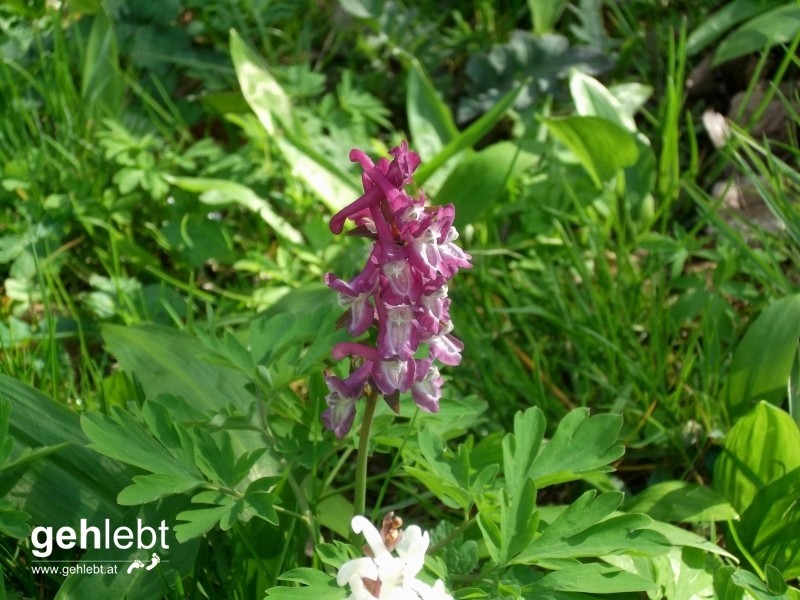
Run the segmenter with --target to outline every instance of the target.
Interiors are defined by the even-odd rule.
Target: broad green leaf
[[[167,496],[185,493],[204,483],[202,479],[198,478],[186,477],[182,475],[158,473],[153,473],[145,475],[138,475],[133,478],[134,483],[121,491],[117,499],[118,503],[124,506],[144,504],[155,501]]]
[[[711,488],[695,484],[691,484],[681,481],[667,481],[650,486],[625,504],[625,512],[642,512],[657,520],[671,522],[704,523],[711,521],[725,521],[738,518],[738,514],[728,502]]]
[[[449,109],[428,77],[419,61],[412,60],[407,79],[407,112],[409,128],[415,151],[419,153],[423,162],[435,156],[453,139],[458,135],[458,130],[455,125]]]
[[[618,125],[604,118],[589,116],[573,116],[558,118],[544,118],[544,122],[553,136],[571,150],[586,170],[598,188],[625,168],[634,164],[638,157],[638,150],[633,135]]]
[[[530,564],[546,559],[578,558],[627,553],[631,552],[654,555],[660,555],[668,551],[670,544],[664,536],[647,527],[654,521],[645,515],[626,515],[611,516],[621,503],[623,496],[620,492],[610,492],[597,496],[593,490],[585,493],[571,505],[565,508],[549,526],[544,527],[542,534],[531,543],[513,562],[520,564]]]
[[[800,293],[777,301],[763,311],[752,324],[737,348],[731,363],[730,372],[725,392],[725,397],[729,418],[733,420],[750,410],[753,402],[759,400],[767,400],[779,406],[785,399],[793,362],[797,353],[800,336]]]
[[[553,436],[543,447],[536,460],[530,473],[539,488],[576,479],[586,474],[611,471],[609,465],[624,455],[624,447],[617,441],[622,424],[622,416],[615,414],[602,414],[590,416],[588,409],[580,408],[572,411],[563,418]]]
[[[752,411],[738,421],[726,436],[724,448],[714,467],[714,488],[722,494],[741,515],[750,505],[755,495],[767,485],[800,467],[800,429],[788,414],[766,402],[759,402]]]
[[[751,597],[757,600],[797,600],[800,595],[796,590],[786,589],[785,583],[781,591],[773,589],[754,574],[748,571],[741,569],[737,569],[730,574],[730,579],[732,583],[749,593]]]
[[[288,129],[294,128],[291,100],[278,82],[269,71],[268,67],[262,60],[260,56],[251,49],[235,30],[230,31],[230,49],[231,57],[243,95],[271,137],[278,133],[278,126]]]
[[[230,51],[244,97],[270,136],[278,146],[292,169],[293,173],[307,184],[331,210],[338,210],[353,200],[361,193],[353,177],[335,166],[304,139],[294,117],[290,98],[270,72],[268,67],[254,51],[232,29],[230,39]]]
[[[800,467],[763,487],[755,496],[752,502],[742,515],[741,522],[735,525],[741,541],[758,563],[764,565],[769,564],[780,570],[784,579],[789,580],[800,576]]]
[[[0,494],[19,509],[31,515],[30,525],[78,526],[81,518],[96,521],[107,518],[116,519],[122,512],[116,502],[117,493],[129,482],[133,473],[128,467],[99,455],[85,448],[88,440],[81,430],[78,415],[62,404],[11,378],[0,376],[0,397],[11,401],[13,408],[10,418],[9,434],[15,441],[11,459],[15,460],[19,454],[28,454],[43,446],[63,446],[57,451],[36,461],[35,468],[25,469],[21,467],[0,473]]]
[[[436,195],[438,204],[453,203],[456,209],[456,225],[460,228],[469,223],[478,222],[485,212],[501,199],[506,192],[511,181],[521,173],[535,165],[539,158],[510,142],[501,142],[462,159],[449,175]]]
[[[578,114],[582,116],[596,116],[607,120],[631,132],[636,132],[636,126],[632,116],[609,91],[597,80],[577,70],[573,70],[569,79],[570,92]]]
[[[637,574],[625,572],[614,567],[598,563],[589,563],[563,567],[548,574],[534,584],[526,588],[532,598],[541,597],[543,592],[551,590],[556,591],[579,592],[594,594],[615,594],[631,592],[655,590],[656,586],[653,582]]]
[[[116,109],[121,98],[124,87],[119,73],[119,65],[118,52],[115,32],[109,20],[104,11],[100,11],[95,14],[85,53],[85,58],[81,75],[81,95],[89,108],[99,108],[101,113],[110,110]]]
[[[196,410],[217,412],[231,403],[244,412],[255,399],[245,388],[249,380],[241,373],[222,366],[211,364],[198,358],[202,351],[196,339],[184,333],[167,328],[150,325],[127,327],[116,325],[104,325],[101,330],[105,344],[127,373],[134,375],[141,383],[148,397],[154,398],[163,394],[182,397]]]
[[[552,31],[566,5],[566,0],[528,0],[528,6],[532,17],[534,34],[540,35],[548,33]]]
[[[775,45],[791,42],[800,32],[800,6],[795,2],[787,2],[782,5],[758,16],[746,22],[725,38],[719,45],[714,55],[713,64],[715,66],[738,57],[755,52],[761,52]]]
[[[168,177],[169,182],[182,189],[200,194],[199,198],[201,202],[214,206],[224,206],[230,204],[237,204],[257,214],[271,227],[275,234],[287,241],[297,244],[302,244],[304,240],[303,235],[272,209],[268,202],[261,198],[252,190],[248,187],[232,181],[220,179],[189,177]]]
[[[725,565],[717,569],[714,574],[714,582],[713,580],[715,598],[719,600],[743,600],[744,594],[744,589],[738,585],[732,580],[732,576],[736,569],[734,567]]]
[[[708,17],[689,35],[686,46],[687,55],[692,56],[700,52],[720,38],[723,34],[742,22],[747,20],[771,8],[786,4],[785,0],[734,0],[724,4],[716,11]]]
[[[470,148],[487,134],[504,115],[507,110],[512,106],[524,85],[523,84],[512,90],[504,96],[488,111],[451,141],[433,158],[420,166],[414,175],[415,182],[420,186],[451,158],[463,150]]]

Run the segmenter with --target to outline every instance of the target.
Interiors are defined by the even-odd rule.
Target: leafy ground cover
[[[708,3],[590,0],[415,2],[76,1],[59,3],[9,2],[0,7],[0,490],[2,598],[448,598],[797,598],[800,567],[800,358],[797,57],[800,11],[793,1]],[[395,190],[454,207],[458,244],[472,257],[445,288],[462,358],[430,378],[438,413],[403,385],[399,397],[371,374],[364,399],[341,405],[334,385],[363,364],[336,353],[350,338],[325,273],[351,279],[363,266],[373,237],[332,235],[328,220],[373,184],[348,157],[355,147],[377,162],[405,140],[422,161]],[[354,419],[352,430],[326,430],[325,410]],[[419,329],[445,335],[446,311]],[[426,336],[414,357],[441,342]],[[429,310],[405,295],[414,315]]]

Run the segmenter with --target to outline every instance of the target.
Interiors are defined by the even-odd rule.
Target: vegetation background
[[[321,373],[332,344],[340,340],[334,294],[321,285],[327,271],[354,275],[365,251],[358,239],[334,239],[326,226],[330,214],[359,195],[350,147],[377,157],[405,139],[423,158],[415,181],[435,203],[455,203],[461,243],[473,257],[474,269],[460,274],[450,292],[456,333],[465,343],[463,363],[449,372],[441,417],[378,411],[368,493],[375,518],[390,508],[438,531],[439,539],[475,549],[476,556],[442,556],[464,597],[526,597],[525,578],[498,579],[475,565],[493,555],[474,517],[485,503],[473,476],[502,459],[502,436],[521,427],[519,412],[537,406],[548,437],[579,408],[621,416],[618,436],[626,454],[537,483],[537,507],[565,505],[589,490],[626,492],[624,510],[683,525],[732,553],[710,567],[689,562],[717,597],[793,597],[800,568],[800,409],[798,405],[800,316],[797,46],[800,42],[800,8],[795,1],[521,0],[420,1],[128,0],[9,0],[0,5],[0,454],[1,598],[260,598],[290,568],[334,563],[306,556],[306,541],[347,537],[355,437],[338,444],[319,422],[325,395]],[[170,518],[185,548],[157,583],[37,576],[30,571],[30,527],[99,515],[122,519],[138,514]],[[434,484],[436,461],[412,433],[427,428],[473,458],[467,479],[451,485],[474,494],[464,503]],[[659,588],[616,590],[617,597],[711,597],[652,577]],[[588,450],[578,442],[563,449],[565,465]],[[593,597],[592,591],[555,589],[548,597]]]

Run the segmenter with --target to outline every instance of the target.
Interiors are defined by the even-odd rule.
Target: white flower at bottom
[[[394,549],[397,555],[393,555],[381,534],[369,520],[362,516],[355,516],[352,520],[351,525],[354,532],[363,534],[373,556],[354,559],[342,565],[337,574],[337,582],[339,586],[350,585],[351,594],[346,600],[453,600],[452,596],[447,593],[442,580],[438,580],[431,586],[415,578],[424,565],[424,556],[430,542],[428,533],[415,526],[411,526],[402,531]]]

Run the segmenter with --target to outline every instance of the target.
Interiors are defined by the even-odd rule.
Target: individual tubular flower
[[[383,158],[375,163],[361,150],[351,150],[350,159],[361,166],[364,194],[332,217],[329,227],[334,234],[341,233],[348,219],[356,226],[348,233],[373,240],[372,250],[363,271],[348,282],[327,273],[325,283],[339,294],[339,303],[348,309],[340,322],[354,338],[376,328],[374,346],[349,342],[336,345],[332,356],[338,360],[351,355],[359,377],[351,386],[352,376],[344,380],[331,377],[326,378],[330,392],[324,423],[341,438],[352,426],[357,397],[367,384],[378,390],[394,409],[399,393],[410,392],[417,405],[430,412],[438,411],[442,379],[433,360],[452,366],[460,363],[463,344],[453,336],[447,282],[461,269],[470,267],[471,257],[455,244],[458,234],[454,226],[455,210],[452,205],[427,207],[424,193],[413,199],[405,190],[420,162],[419,156],[409,150],[405,142],[390,151],[391,161]]]
[[[337,585],[350,587],[351,593],[346,600],[454,600],[447,592],[441,580],[436,580],[432,586],[416,578],[424,565],[424,556],[430,542],[428,534],[415,525],[400,531],[402,521],[390,513],[385,518],[380,532],[365,517],[355,516],[350,524],[356,534],[363,534],[366,541],[365,552],[367,556],[351,560],[341,566],[337,575]]]

